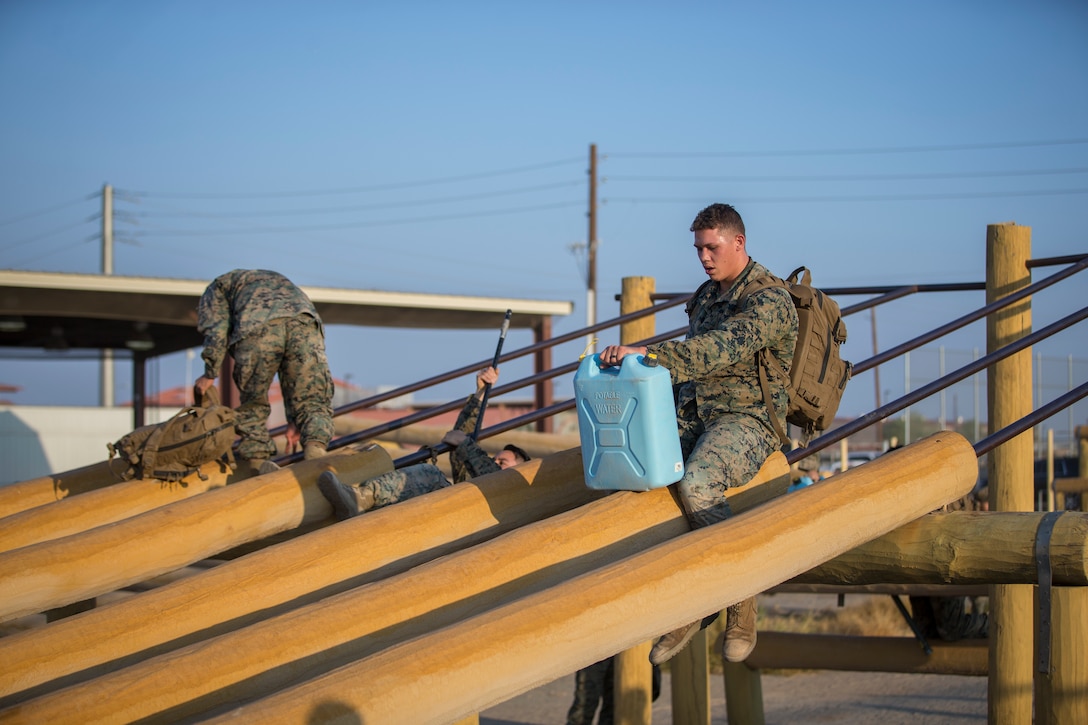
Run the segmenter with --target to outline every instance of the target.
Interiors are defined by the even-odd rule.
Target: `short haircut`
[[[513,444],[509,444],[504,446],[503,450],[512,452],[516,456],[520,458],[523,462],[531,460],[531,457],[521,448]]]
[[[746,235],[744,223],[740,215],[733,206],[722,203],[715,203],[705,208],[697,214],[690,228],[692,232],[704,230],[731,231]]]

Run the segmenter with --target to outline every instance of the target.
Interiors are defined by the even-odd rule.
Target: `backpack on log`
[[[788,376],[774,357],[765,348],[758,353],[760,386],[773,425],[783,443],[789,442],[782,423],[776,415],[769,393],[768,368],[773,368],[781,377],[789,377],[789,402],[786,421],[802,429],[805,444],[832,423],[852,371],[852,364],[840,358],[840,346],[847,340],[847,330],[837,303],[811,284],[811,272],[803,266],[793,271],[786,280],[771,276],[763,276],[748,283],[741,294],[742,300],[754,292],[772,287],[785,287],[790,294],[798,315],[798,335],[792,364]]]
[[[224,457],[227,465],[234,470],[235,464],[232,448],[236,437],[235,424],[236,413],[232,408],[220,404],[218,393],[213,386],[204,395],[199,405],[185,407],[164,423],[140,427],[113,443],[108,444],[110,469],[122,480],[151,478],[167,481],[177,481],[195,472],[205,481],[206,476],[199,472],[201,465]],[[114,455],[128,467],[119,473],[113,464]]]

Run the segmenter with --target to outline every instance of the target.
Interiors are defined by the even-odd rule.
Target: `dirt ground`
[[[987,722],[987,678],[947,675],[821,671],[805,671],[763,675],[761,679],[766,725],[795,725],[799,723],[830,723],[844,725],[956,725]],[[480,713],[480,725],[564,725],[574,690],[574,678],[571,674]],[[837,598],[833,595],[793,594],[760,599],[763,607],[772,601],[779,610],[802,609],[811,610],[834,607]],[[718,725],[728,724],[723,676],[711,674],[711,723]],[[672,723],[670,681],[667,671],[664,675],[661,697],[653,705],[652,722],[658,725]],[[847,605],[859,603],[862,597],[851,596]]]
[[[861,673],[824,671],[762,676],[766,725],[795,725],[799,723],[831,723],[843,725],[943,725],[987,722],[987,678],[979,677],[885,673]],[[574,676],[569,675],[480,713],[480,725],[564,725],[573,694]],[[728,722],[722,677],[711,675],[712,724],[723,725]],[[661,697],[653,704],[652,722],[659,725],[672,723],[669,678],[665,673]]]

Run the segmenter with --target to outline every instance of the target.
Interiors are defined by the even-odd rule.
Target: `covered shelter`
[[[211,280],[197,280],[93,274],[0,270],[0,347],[26,350],[57,351],[66,350],[123,351],[133,357],[134,425],[143,425],[146,380],[145,369],[147,359],[203,345],[196,327],[195,311],[200,297]],[[552,337],[552,317],[571,314],[574,302],[300,286],[315,304],[325,324],[428,329],[499,329],[507,310],[513,310],[510,327],[532,329],[535,343]],[[551,368],[550,351],[542,350],[533,363],[537,372]],[[539,384],[535,392],[537,406],[550,404],[550,388]],[[228,384],[229,375],[221,377],[220,384]]]

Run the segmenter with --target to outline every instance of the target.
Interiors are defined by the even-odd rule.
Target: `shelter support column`
[[[1029,585],[993,585],[990,591],[991,615],[989,665],[988,718],[994,725],[1012,725],[1032,721],[1033,591]],[[995,511],[1032,511],[1034,507],[1033,474],[1033,439],[1030,429],[998,447],[989,454],[988,469],[991,505]],[[1014,223],[988,225],[986,243],[986,303],[998,300],[1030,284],[1030,273],[1027,267],[1031,246],[1031,229]],[[990,431],[998,431],[1032,412],[1032,351],[1028,348],[993,364],[987,376]],[[1031,333],[1031,300],[1027,298],[990,315],[987,320],[987,351],[991,352]]]
[[[539,410],[550,406],[554,401],[552,380],[545,380],[536,383],[534,390],[536,400],[535,407]],[[534,375],[552,369],[552,347],[543,347],[534,354]],[[541,319],[540,324],[533,328],[535,345],[552,337],[552,319],[546,316]],[[536,432],[549,433],[554,433],[553,417],[549,417],[536,422],[535,426]]]

